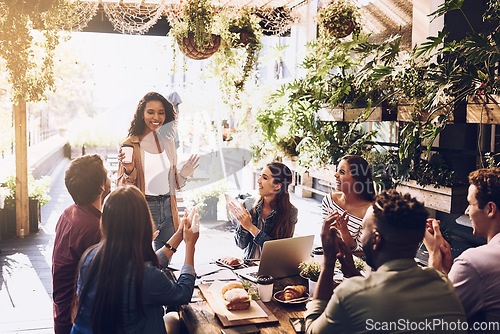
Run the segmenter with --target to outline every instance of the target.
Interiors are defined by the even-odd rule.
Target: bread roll
[[[234,288],[225,292],[223,296],[226,302],[226,308],[229,310],[241,310],[246,309],[250,307],[250,298],[246,290],[239,288]]]
[[[219,261],[227,265],[234,266],[239,265],[241,262],[241,260],[237,258],[233,257],[223,257],[225,258],[221,258]]]
[[[300,285],[297,285],[293,286],[289,286],[285,287],[284,292],[284,299],[287,300],[292,300],[300,297],[305,293],[307,289],[305,286]]]
[[[232,289],[238,288],[243,289],[245,289],[244,288],[241,282],[230,282],[223,286],[221,292],[223,296],[227,291],[228,291]]]

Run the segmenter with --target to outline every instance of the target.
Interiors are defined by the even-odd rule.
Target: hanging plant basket
[[[232,47],[243,47],[248,45],[251,41],[251,34],[247,32],[241,31],[243,32],[239,32],[240,35],[238,40],[234,41]]]
[[[337,0],[322,6],[318,11],[317,16],[317,20],[321,35],[325,38],[333,37],[338,39],[348,37],[352,32],[359,33],[360,29],[358,22],[359,14],[359,8],[350,0]]]
[[[189,32],[187,37],[177,39],[178,45],[182,53],[187,57],[196,60],[201,60],[206,59],[212,56],[219,49],[221,42],[220,36],[212,34],[212,44],[205,47],[204,50],[200,50],[196,44],[194,40],[194,33]]]
[[[334,26],[325,25],[325,27],[331,35],[335,36],[337,38],[344,38],[348,36],[353,32],[356,27],[355,23],[353,21],[349,21],[346,25],[341,26],[333,25]]]

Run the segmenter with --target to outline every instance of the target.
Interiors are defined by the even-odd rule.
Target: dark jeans
[[[175,232],[173,221],[173,217],[171,207],[171,201],[170,196],[166,196],[160,200],[153,200],[149,199],[148,203],[155,225],[156,229],[160,231],[159,235],[156,238],[153,243],[153,247],[155,251],[163,246],[163,242],[167,242]]]

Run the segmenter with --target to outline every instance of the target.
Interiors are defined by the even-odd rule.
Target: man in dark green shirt
[[[424,205],[408,195],[402,195],[394,190],[389,190],[377,196],[363,219],[363,233],[361,239],[367,263],[374,270],[365,277],[361,276],[354,266],[353,258],[349,248],[344,244],[337,233],[336,224],[339,217],[333,217],[324,221],[321,235],[324,252],[324,263],[313,300],[308,305],[306,315],[307,333],[326,333],[395,332],[465,332],[467,324],[463,309],[452,285],[444,275],[431,268],[420,268],[414,260],[417,248],[424,235],[428,215]],[[333,274],[337,257],[342,265],[342,270],[346,279],[334,290]]]

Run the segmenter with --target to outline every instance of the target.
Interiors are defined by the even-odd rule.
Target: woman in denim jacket
[[[195,282],[194,259],[195,247],[199,234],[199,217],[195,208],[189,216],[184,215],[178,229],[166,244],[155,253],[152,248],[153,230],[153,222],[144,196],[136,186],[128,185],[117,189],[111,193],[104,204],[101,222],[102,239],[100,243],[88,249],[80,261],[76,301],[74,308],[75,319],[71,334],[95,333],[171,333],[179,324],[174,311],[163,315],[163,305],[174,306],[188,304],[191,299]],[[164,274],[159,268],[165,267],[182,240],[186,246],[185,260],[179,279],[175,282]]]
[[[292,181],[292,173],[286,165],[278,162],[273,162],[266,165],[257,181],[260,198],[250,212],[244,208],[241,204],[231,202],[229,205],[231,212],[240,223],[236,229],[235,240],[237,245],[244,250],[244,259],[260,258],[263,245],[265,241],[292,237],[294,232],[298,210],[290,202],[290,198],[288,188]]]

